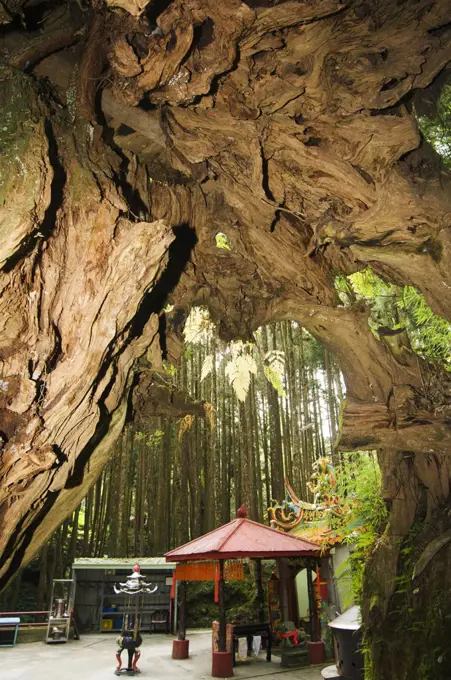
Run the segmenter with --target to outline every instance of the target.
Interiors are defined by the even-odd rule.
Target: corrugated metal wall
[[[82,630],[87,631],[97,631],[101,629],[101,613],[106,608],[117,607],[117,613],[105,612],[103,618],[112,618],[116,627],[120,626],[120,615],[124,610],[125,596],[114,594],[113,583],[124,582],[131,569],[127,568],[123,570],[115,569],[114,573],[104,573],[109,570],[84,568],[75,570],[76,580],[75,611]],[[143,629],[149,628],[150,622],[150,612],[160,609],[170,609],[170,594],[171,586],[166,584],[172,576],[172,570],[148,570],[142,569],[142,573],[146,576],[148,581],[158,586],[158,590],[145,598],[145,614],[143,618]]]

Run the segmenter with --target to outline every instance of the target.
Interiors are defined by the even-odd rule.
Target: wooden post
[[[285,622],[290,620],[289,613],[288,592],[288,588],[287,581],[288,571],[287,558],[278,558],[277,561],[279,575],[280,587],[280,599],[281,621]]]
[[[219,626],[218,649],[219,652],[226,652],[226,616],[224,596],[224,560],[219,560],[220,567],[219,590]]]
[[[180,597],[180,602],[178,624],[178,634],[177,639],[173,641],[172,658],[179,660],[189,658],[189,640],[186,639],[186,594],[187,586],[186,581],[181,581],[178,590]]]
[[[180,581],[180,604],[178,626],[178,640],[185,640],[186,634],[186,581]]]
[[[312,574],[310,561],[307,561],[306,570],[307,568],[307,577],[308,595],[309,605],[310,619],[310,623],[311,641],[317,641],[316,618],[316,608],[313,587]]]
[[[259,616],[259,623],[263,623],[265,621],[264,608],[264,594],[262,582],[262,562],[260,558],[256,558],[256,576],[257,596],[257,600],[259,607],[258,618]]]

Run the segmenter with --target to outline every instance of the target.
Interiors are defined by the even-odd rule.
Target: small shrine
[[[219,609],[219,626],[213,630],[212,676],[225,678],[233,675],[236,646],[239,637],[251,639],[255,636],[264,639],[267,645],[267,661],[271,661],[271,642],[274,631],[275,619],[267,620],[268,613],[263,594],[261,561],[265,559],[273,559],[279,562],[284,558],[304,558],[315,565],[320,558],[320,551],[317,545],[283,533],[265,525],[247,519],[247,510],[243,506],[238,510],[238,518],[186,544],[165,554],[165,560],[188,565],[186,570],[180,570],[178,563],[175,576],[182,581],[181,590],[182,595],[179,622],[179,639],[174,641],[173,658],[186,658],[188,654],[188,642],[185,638],[185,609],[186,581],[197,571],[193,564],[208,562],[212,565],[210,569],[215,579]],[[226,577],[226,565],[233,575],[239,571],[228,566],[233,561],[246,559],[250,558],[256,561],[256,583],[260,609],[257,622],[244,624],[227,624],[224,597],[224,592]],[[280,621],[281,595],[287,600],[286,592],[281,592],[281,583],[285,580],[275,577],[269,589],[270,607],[273,599],[273,615],[277,610]],[[313,592],[312,593],[311,611],[312,615],[311,629],[315,630]],[[309,644],[313,645],[318,644],[314,635]]]

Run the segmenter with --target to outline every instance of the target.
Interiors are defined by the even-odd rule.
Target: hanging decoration
[[[175,572],[175,578],[179,581],[214,581],[219,579],[219,564],[216,562],[187,562],[189,563],[177,564]]]
[[[190,562],[181,564],[177,564],[174,574],[171,592],[171,598],[174,599],[175,595],[175,581],[213,581],[215,585],[214,596],[214,602],[218,604],[219,598],[219,580],[220,576],[219,563],[217,562]],[[231,560],[225,562],[225,568],[224,572],[226,581],[237,580],[244,580],[244,563],[240,560]]]
[[[219,562],[200,562],[196,563],[192,563],[177,564],[175,572],[175,580],[180,581],[215,581],[219,579]],[[225,564],[225,581],[236,581],[244,579],[244,562],[241,560],[228,560]]]
[[[235,560],[233,561],[227,561],[225,565],[225,581],[240,581],[244,579],[244,563],[240,560]]]

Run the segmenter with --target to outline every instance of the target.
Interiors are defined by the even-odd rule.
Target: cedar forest
[[[192,399],[198,415],[189,414],[179,419],[141,415],[126,426],[100,478],[77,509],[61,525],[33,563],[40,576],[37,589],[25,588],[22,597],[39,610],[45,605],[53,578],[69,577],[74,557],[125,557],[160,555],[233,519],[243,502],[253,520],[267,522],[267,508],[285,496],[284,477],[288,478],[304,500],[314,500],[307,484],[315,459],[326,455],[339,470],[339,493],[355,497],[359,502],[351,517],[347,517],[342,528],[358,519],[368,530],[357,541],[358,548],[351,561],[356,596],[361,596],[360,585],[366,556],[384,530],[387,515],[381,496],[380,470],[372,452],[344,453],[336,449],[345,387],[336,359],[296,322],[286,321],[259,328],[250,341],[222,342],[206,308],[195,307],[186,321],[184,333],[184,349],[179,368],[165,363],[162,380]],[[376,337],[380,328],[389,328],[396,334],[406,334],[408,346],[419,356],[451,370],[451,325],[433,313],[415,288],[389,285],[369,270],[335,280],[337,296],[345,306],[363,304],[368,309],[368,323]],[[18,608],[21,574],[2,596],[3,607]],[[196,614],[196,598],[191,595],[192,623],[205,622]],[[240,589],[241,609],[251,608],[255,592],[249,601]]]

